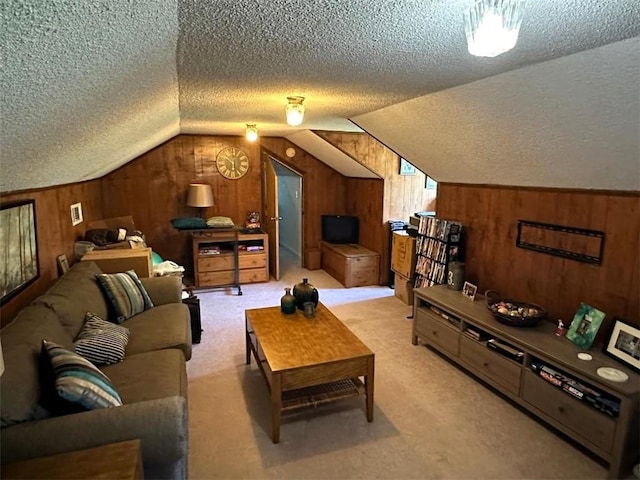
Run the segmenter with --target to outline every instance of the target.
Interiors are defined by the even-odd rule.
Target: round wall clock
[[[220,174],[226,178],[234,180],[243,177],[248,172],[249,166],[249,159],[245,152],[239,148],[235,147],[226,147],[221,150],[217,156],[216,163],[217,168]]]
[[[286,149],[285,153],[287,157],[291,158],[295,156],[296,152],[296,151],[294,148],[290,147]]]

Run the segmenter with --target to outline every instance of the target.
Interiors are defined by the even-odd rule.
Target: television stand
[[[337,244],[321,241],[322,269],[335,278],[347,288],[360,286],[375,285],[379,284],[379,254],[358,244]]]

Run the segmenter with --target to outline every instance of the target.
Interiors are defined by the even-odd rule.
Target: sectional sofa
[[[12,322],[0,331],[5,370],[0,379],[0,409],[3,425],[0,431],[1,463],[17,461],[132,439],[140,439],[145,478],[187,478],[188,442],[186,361],[191,358],[191,334],[188,307],[181,302],[181,282],[179,277],[160,277],[140,279],[153,304],[150,308],[124,321],[122,325],[130,331],[124,359],[117,363],[98,367],[111,381],[122,401],[122,406],[88,410],[81,408],[63,414],[52,410],[44,400],[52,394],[43,378],[42,340],[54,343],[73,352],[73,343],[83,327],[86,313],[90,312],[104,319],[113,317],[108,300],[95,279],[101,271],[93,262],[78,262],[43,295],[22,310]]]

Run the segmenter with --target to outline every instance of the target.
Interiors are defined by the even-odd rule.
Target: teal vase
[[[281,309],[282,313],[286,314],[290,314],[296,312],[296,299],[291,293],[291,288],[285,288],[285,294],[281,298]]]
[[[303,310],[305,302],[312,302],[316,308],[317,306],[319,297],[317,289],[312,285],[308,283],[308,279],[304,278],[302,282],[297,284],[293,287],[293,295],[296,300],[296,305],[298,309]]]

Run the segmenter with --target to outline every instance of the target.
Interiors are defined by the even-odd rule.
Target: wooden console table
[[[142,464],[139,439],[109,444],[93,448],[64,453],[1,465],[2,478],[7,480],[14,479],[38,479],[63,480],[74,479],[135,480],[144,479]]]
[[[594,348],[588,352],[593,357],[591,361],[578,360],[579,348],[568,339],[554,335],[555,325],[544,321],[534,327],[520,328],[501,324],[487,310],[485,297],[478,295],[473,303],[459,291],[448,289],[446,285],[414,289],[412,344],[416,345],[421,340],[541,419],[573,439],[609,463],[609,478],[619,478],[630,473],[633,464],[638,461],[640,439],[638,432],[640,421],[640,375]],[[549,371],[560,372],[571,380],[602,394],[607,400],[595,402],[593,392],[582,394],[591,401],[580,400],[580,391],[570,394],[572,383],[561,384]],[[601,377],[596,373],[599,367],[613,367],[626,373],[630,378],[624,382],[614,382]],[[490,339],[511,347],[514,358],[500,354],[486,345]],[[610,408],[606,402],[612,399],[620,406],[617,415],[605,413]],[[546,380],[536,371],[541,365],[548,367],[544,373],[554,384]],[[480,333],[482,338],[473,338],[472,332]]]

